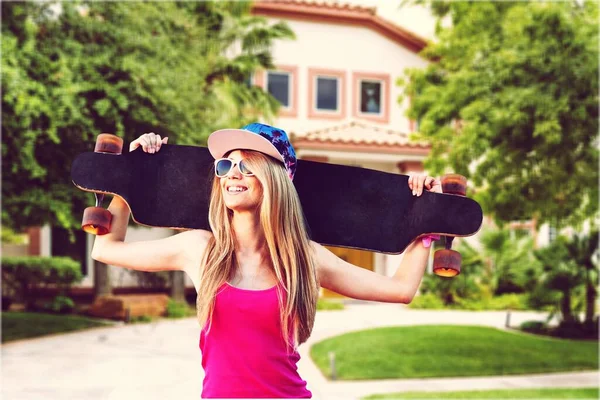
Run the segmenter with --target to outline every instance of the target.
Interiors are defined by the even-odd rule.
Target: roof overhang
[[[252,13],[256,15],[302,20],[307,20],[313,22],[322,22],[335,24],[361,26],[369,28],[381,34],[412,51],[418,53],[426,47],[427,40],[376,15],[374,8],[369,8],[353,6],[312,2],[295,0],[279,0],[277,1],[256,1],[252,7]]]

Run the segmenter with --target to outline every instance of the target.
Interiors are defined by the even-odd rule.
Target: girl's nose
[[[239,163],[236,163],[230,170],[227,174],[226,176],[229,177],[241,178],[241,172],[239,169]]]

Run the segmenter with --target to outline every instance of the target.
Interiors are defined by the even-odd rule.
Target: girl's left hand
[[[442,193],[441,180],[429,176],[423,175],[411,175],[408,180],[408,184],[414,195],[421,196],[424,188],[429,191],[433,192]]]

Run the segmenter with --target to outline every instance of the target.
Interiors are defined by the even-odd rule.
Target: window
[[[553,225],[549,225],[549,232],[548,230],[549,235],[548,240],[549,238],[549,243],[554,243],[552,242],[556,241],[557,235],[557,230],[555,226]]]
[[[273,96],[281,105],[279,112],[279,117],[297,117],[297,67],[293,66],[286,66],[278,65],[276,70],[264,71],[255,74],[254,84],[262,88]]]
[[[317,85],[316,98],[316,109],[320,111],[324,110],[329,111],[337,111],[339,103],[338,88],[338,78],[318,77],[316,85]]]
[[[354,86],[353,113],[355,117],[382,123],[389,123],[390,97],[390,75],[373,73],[353,73]]]
[[[267,74],[267,91],[280,102],[283,107],[289,108],[291,103],[290,98],[290,74],[285,72],[275,72],[269,71]]]
[[[343,71],[313,68],[309,68],[308,73],[309,90],[308,91],[309,95],[308,114],[309,118],[324,119],[342,119],[346,117],[345,108],[346,99],[345,94],[345,79],[346,73]]]
[[[381,82],[373,81],[362,80],[360,83],[360,113],[380,115],[382,111],[382,93]]]
[[[246,87],[251,88],[254,86],[254,73],[251,72],[246,76],[244,80],[244,85],[245,83]]]

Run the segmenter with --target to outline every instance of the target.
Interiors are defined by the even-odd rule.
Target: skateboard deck
[[[311,239],[321,244],[396,254],[403,252],[410,243],[423,234],[438,234],[452,237],[473,235],[480,229],[483,217],[482,209],[476,201],[462,196],[424,191],[420,197],[413,196],[408,184],[408,176],[377,171],[363,168],[299,160],[294,183],[300,199]],[[90,192],[117,195],[124,199],[130,207],[132,217],[135,222],[143,225],[176,229],[210,229],[208,222],[209,197],[214,174],[213,159],[206,147],[164,144],[158,153],[149,154],[140,149],[120,155],[90,152],[80,154],[72,163],[71,172],[72,181],[80,189]]]

